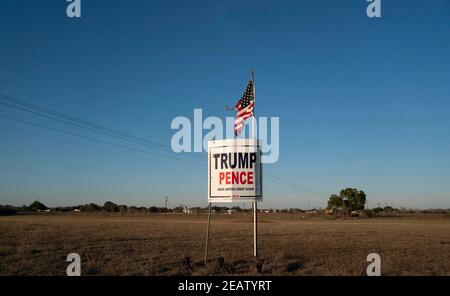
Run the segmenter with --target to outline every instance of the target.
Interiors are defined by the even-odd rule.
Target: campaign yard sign
[[[262,176],[261,153],[261,141],[253,139],[228,139],[224,140],[208,141],[208,202],[225,202],[248,201],[262,201]]]

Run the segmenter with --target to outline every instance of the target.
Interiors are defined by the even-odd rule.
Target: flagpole
[[[253,118],[252,131],[254,139],[256,139],[256,119],[254,114],[255,114],[256,98],[255,82],[254,77],[254,69],[252,65],[251,72],[251,78],[253,86],[253,98],[254,102],[253,113]]]
[[[257,258],[258,256],[258,252],[257,231],[257,205],[256,198],[253,202],[253,214],[254,228],[253,226],[254,234],[254,257]],[[253,122],[252,126],[254,140],[257,141],[256,132],[256,120],[254,110],[255,110],[256,100],[256,95],[254,77],[254,69],[252,65],[251,72],[251,76],[253,88],[253,98],[254,102],[253,113]]]

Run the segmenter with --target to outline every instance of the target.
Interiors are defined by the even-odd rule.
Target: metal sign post
[[[211,203],[207,203],[209,204],[208,209],[208,222],[207,227],[206,244],[204,258],[204,262],[206,266],[207,263],[207,256],[208,252],[209,236],[210,231],[211,215]]]
[[[258,252],[257,235],[257,203],[255,200],[253,203],[253,211],[254,229],[254,257],[258,258]]]

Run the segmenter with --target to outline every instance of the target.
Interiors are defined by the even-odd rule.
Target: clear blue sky
[[[368,3],[363,0],[329,1],[130,1],[82,0],[82,19],[69,19],[65,13],[67,2],[63,0],[34,1],[2,0],[0,4],[0,94],[21,98],[32,103],[170,145],[172,119],[177,116],[193,117],[193,108],[203,108],[204,116],[227,116],[224,106],[234,104],[245,88],[251,64],[255,66],[258,99],[256,111],[259,116],[278,116],[280,120],[280,157],[279,162],[265,167],[274,174],[291,182],[326,194],[292,189],[265,177],[264,202],[260,207],[290,207],[325,206],[327,195],[346,187],[356,187],[367,192],[370,207],[386,203],[413,208],[450,207],[450,1],[444,0],[382,0],[382,19],[369,19],[365,12]],[[73,205],[91,202],[102,204],[107,200],[125,204],[164,206],[164,195],[169,195],[169,205],[206,205],[207,183],[207,166],[196,166],[103,144],[0,118],[0,204],[28,204],[38,197],[49,206]],[[0,105],[0,114],[11,116],[75,132],[77,129]],[[81,130],[84,134],[106,139],[101,136]]]

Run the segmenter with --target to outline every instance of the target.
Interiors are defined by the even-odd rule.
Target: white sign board
[[[208,202],[262,201],[262,173],[260,141],[253,139],[229,139],[225,140],[208,141]]]

